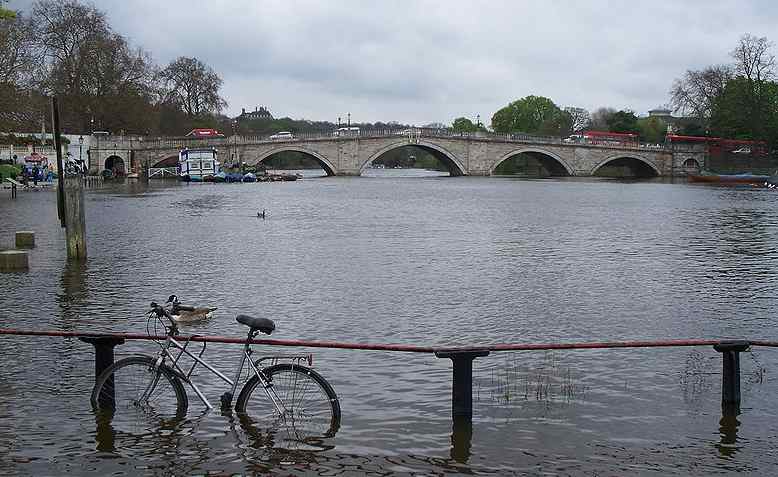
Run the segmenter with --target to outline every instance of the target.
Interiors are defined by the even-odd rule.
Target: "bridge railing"
[[[285,143],[318,140],[344,140],[395,137],[406,137],[410,139],[431,138],[451,138],[531,144],[564,145],[638,150],[656,152],[662,151],[695,152],[695,148],[677,144],[669,145],[665,144],[645,143],[598,144],[582,142],[569,142],[560,137],[535,135],[520,132],[506,133],[497,133],[485,131],[469,132],[460,132],[449,129],[433,128],[384,128],[382,129],[364,129],[345,135],[336,135],[336,131],[314,131],[297,133],[291,138],[273,138],[271,134],[265,135],[237,135],[226,137],[196,138],[192,137],[150,138],[137,137],[112,137],[114,142],[124,140],[129,141],[128,147],[132,149],[176,149],[206,147],[231,147],[271,143]]]

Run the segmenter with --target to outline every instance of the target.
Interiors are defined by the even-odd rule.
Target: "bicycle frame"
[[[164,344],[158,356],[156,366],[164,364],[166,359],[170,359],[180,379],[189,385],[198,397],[209,410],[213,409],[213,406],[199,388],[189,377],[197,364],[201,364],[208,370],[230,386],[230,391],[222,395],[222,404],[230,407],[244,366],[247,360],[250,367],[259,380],[279,415],[284,415],[286,408],[272,389],[272,385],[251,359],[252,351],[248,342],[244,346],[240,362],[237,368],[233,379],[231,379],[213,367],[199,356],[195,355],[186,349],[190,341],[183,344],[168,335]],[[179,360],[184,353],[195,361],[189,373],[185,374],[178,364]],[[174,356],[170,351],[171,347],[180,350],[178,356]]]

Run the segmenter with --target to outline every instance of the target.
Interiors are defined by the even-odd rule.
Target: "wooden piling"
[[[32,231],[17,231],[15,235],[15,244],[17,248],[35,248],[35,233]]]
[[[26,251],[14,250],[5,250],[0,252],[0,272],[9,272],[24,271],[29,269],[28,255]]]
[[[85,232],[84,191],[84,185],[80,176],[68,177],[67,176],[60,180],[64,180],[64,188],[65,202],[67,205],[65,209],[65,220],[68,258],[75,260],[86,260],[87,254]]]

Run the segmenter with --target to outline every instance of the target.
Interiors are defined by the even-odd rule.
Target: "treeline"
[[[228,127],[231,121],[220,113],[227,105],[219,93],[223,81],[211,68],[195,58],[181,57],[164,66],[157,65],[148,52],[132,44],[108,25],[105,13],[92,5],[73,0],[39,0],[27,11],[11,12],[4,8],[0,14],[0,131],[38,131],[50,118],[48,97],[55,95],[59,98],[62,127],[65,132],[81,133],[96,130],[105,130],[117,133],[176,135],[185,133],[194,127]]]
[[[766,140],[774,147],[778,144],[778,84],[776,80],[776,63],[772,44],[767,38],[744,34],[730,54],[733,63],[709,66],[701,70],[690,70],[674,82],[670,94],[669,109],[682,116],[667,119],[657,115],[639,119],[633,110],[602,107],[592,112],[580,107],[559,107],[551,99],[540,96],[527,96],[511,103],[497,111],[491,118],[491,129],[498,133],[521,133],[562,137],[588,129],[638,134],[642,142],[663,143],[669,125],[677,135],[715,136],[739,139]],[[487,129],[479,123],[463,117],[454,120],[452,128],[460,132],[473,132]]]

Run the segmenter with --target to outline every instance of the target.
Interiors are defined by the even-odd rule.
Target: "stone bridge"
[[[415,146],[425,149],[445,164],[452,176],[471,175],[478,176],[491,175],[500,164],[516,155],[525,154],[534,158],[555,175],[580,176],[592,176],[605,166],[624,167],[642,171],[640,175],[657,176],[681,176],[704,165],[706,151],[701,148],[668,148],[656,145],[613,145],[569,143],[557,138],[483,133],[459,134],[444,130],[415,129],[410,131],[363,131],[360,135],[348,137],[310,135],[281,140],[259,137],[236,136],[204,139],[182,138],[165,138],[151,139],[142,137],[110,136],[93,137],[89,151],[90,171],[94,173],[118,165],[128,171],[145,176],[150,168],[176,166],[179,151],[184,148],[217,147],[220,163],[244,162],[250,165],[260,163],[280,152],[295,151],[303,153],[314,159],[328,175],[359,175],[373,161],[389,151],[406,146]]]

